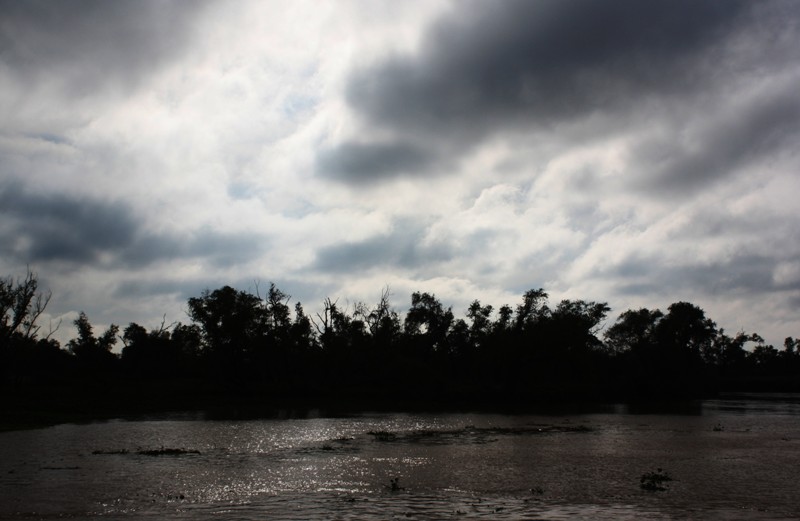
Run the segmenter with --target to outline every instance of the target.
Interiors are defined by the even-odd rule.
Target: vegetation
[[[132,453],[128,449],[110,450],[95,450],[91,453],[94,455],[122,455],[135,454],[149,456],[177,456],[190,454],[201,455],[200,451],[191,449],[179,448],[165,448],[163,446],[157,449],[139,449]]]
[[[478,405],[490,407],[525,406],[534,402],[702,397],[723,390],[800,390],[800,340],[787,338],[781,351],[766,343],[759,335],[740,332],[732,336],[717,327],[701,308],[687,302],[676,302],[665,310],[625,310],[610,327],[606,322],[610,307],[604,302],[565,300],[551,305],[543,288],[526,291],[516,307],[485,305],[475,299],[460,319],[431,293],[414,292],[404,317],[393,308],[386,288],[375,306],[360,303],[345,307],[327,298],[317,316],[308,316],[299,302],[290,308],[290,297],[271,284],[265,296],[226,286],[187,300],[190,323],[163,324],[151,330],[132,322],[122,330],[114,324],[97,337],[85,312],[73,322],[78,335],[63,348],[52,338],[53,326],[45,335],[38,322],[51,296],[38,290],[37,276],[29,272],[24,279],[0,279],[0,379],[7,409],[28,407],[90,414],[127,409],[193,408],[246,402],[250,404],[404,408],[422,404],[427,406]],[[121,353],[111,350],[120,341]]]
[[[655,471],[646,473],[641,476],[640,481],[640,487],[644,490],[653,492],[658,491],[664,491],[669,488],[664,484],[672,480],[672,477],[660,468]]]

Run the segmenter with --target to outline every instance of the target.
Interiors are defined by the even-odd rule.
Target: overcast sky
[[[755,331],[777,345],[800,330],[800,1],[594,0],[286,2],[238,1],[0,1],[0,275],[23,275],[28,265],[54,294],[46,321],[63,319],[59,339],[75,337],[71,321],[83,309],[98,329],[113,323],[157,327],[163,319],[187,322],[186,299],[225,285],[262,293],[270,281],[314,312],[325,297],[374,303],[388,284],[396,310],[407,310],[412,290],[433,292],[460,317],[473,298],[492,305],[517,304],[526,289],[544,287],[554,302],[566,298],[606,301],[612,308],[609,324],[625,309],[692,301],[729,332]]]

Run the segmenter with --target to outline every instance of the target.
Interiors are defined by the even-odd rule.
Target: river
[[[0,433],[0,519],[51,519],[100,517],[110,519],[642,519],[800,519],[800,395],[742,397],[695,402],[676,409],[655,412],[618,405],[589,413],[552,415],[463,413],[453,414],[364,414],[329,417],[312,412],[303,418],[233,419],[199,413],[170,414]],[[642,477],[648,474],[672,479],[647,481],[653,486],[642,488]]]

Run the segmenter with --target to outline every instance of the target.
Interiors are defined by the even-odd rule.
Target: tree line
[[[408,403],[469,403],[522,405],[539,400],[632,399],[701,397],[723,390],[800,390],[800,340],[787,337],[781,350],[767,344],[759,334],[740,332],[730,336],[693,303],[675,302],[664,311],[654,309],[626,310],[609,326],[607,303],[566,299],[552,304],[543,288],[526,291],[518,304],[495,307],[474,300],[459,318],[432,293],[414,292],[404,316],[395,310],[386,287],[375,304],[342,305],[328,297],[314,316],[271,283],[264,295],[225,286],[188,299],[188,323],[165,324],[149,329],[132,322],[123,329],[115,325],[97,334],[84,312],[73,322],[78,335],[62,347],[38,322],[51,298],[49,292],[39,292],[37,276],[30,272],[23,279],[0,278],[0,363],[3,386],[7,389],[88,389],[97,394],[109,389],[131,401],[168,401],[175,397],[223,395],[270,402],[330,400],[372,405]]]

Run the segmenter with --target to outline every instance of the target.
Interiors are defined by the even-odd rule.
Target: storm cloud
[[[626,131],[672,115],[685,119],[674,122],[671,134],[692,130],[696,113],[682,113],[688,105],[705,103],[708,111],[716,101],[716,111],[763,111],[726,146],[712,141],[711,151],[673,150],[672,165],[653,173],[655,183],[666,177],[715,176],[752,153],[771,153],[770,146],[763,146],[765,126],[795,125],[796,96],[783,92],[790,113],[775,112],[760,99],[754,107],[738,107],[732,88],[746,88],[765,74],[783,70],[787,52],[797,59],[797,52],[787,47],[795,39],[797,6],[789,2],[691,1],[644,3],[631,0],[617,0],[602,3],[582,0],[525,2],[516,0],[497,3],[465,2],[455,4],[452,11],[430,26],[416,53],[396,54],[353,72],[347,83],[346,100],[367,129],[391,133],[408,150],[408,142],[424,144],[444,155],[469,155],[482,143],[504,133],[530,133],[532,139],[540,139],[536,132],[565,132],[565,127],[584,124],[588,117],[603,118],[603,123],[588,140]],[[413,164],[397,160],[392,144],[345,141],[327,155],[337,157],[336,163],[322,162],[322,171],[338,179],[360,181],[369,165],[374,179],[389,178],[411,168],[447,173],[435,158]],[[741,142],[757,136],[756,144],[742,148]]]
[[[14,184],[0,189],[0,213],[5,223],[2,240],[4,255],[10,255],[32,262],[59,260],[70,262],[94,263],[98,261],[101,254],[123,248],[132,241],[137,229],[136,220],[126,209],[107,202],[75,199],[51,194],[35,194],[27,192]]]
[[[5,223],[0,228],[0,255],[16,258],[21,262],[38,264],[51,262],[124,268],[142,268],[161,261],[199,259],[216,266],[231,266],[260,253],[268,246],[268,240],[259,234],[225,233],[208,229],[200,229],[190,234],[154,233],[146,230],[141,224],[142,220],[127,203],[118,201],[104,201],[59,194],[31,193],[14,184],[0,188],[0,215]]]
[[[100,0],[82,0],[62,2],[39,1],[19,2],[3,0],[0,5],[0,64],[8,81],[13,80],[20,86],[52,89],[65,98],[75,100],[98,94],[105,90],[117,90],[121,94],[135,90],[143,79],[180,54],[190,39],[193,28],[192,19],[208,2],[196,2],[186,5],[150,0],[139,2],[107,2]]]

